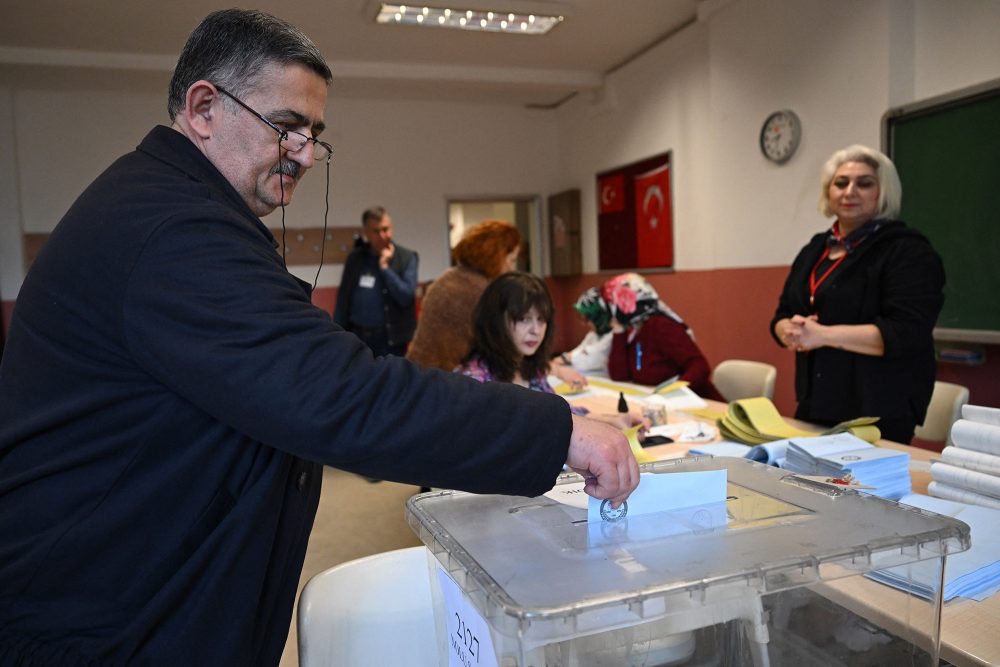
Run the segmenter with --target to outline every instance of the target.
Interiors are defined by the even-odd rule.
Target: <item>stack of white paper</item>
[[[750,447],[742,443],[738,443],[726,441],[694,445],[688,450],[688,454],[692,456],[697,455],[726,456],[740,458],[746,457]]]
[[[900,503],[959,519],[969,525],[972,545],[969,550],[947,556],[943,596],[946,601],[958,596],[982,600],[1000,590],[1000,536],[995,528],[1000,518],[1000,511],[911,493],[901,498]],[[909,565],[873,572],[866,575],[871,578],[930,599],[939,581],[939,559],[931,559]]]
[[[962,410],[962,418],[953,425],[951,432],[951,441],[954,445],[945,448],[940,459],[931,465],[932,482],[928,485],[928,493],[937,497],[1000,509],[1000,409],[970,405],[965,405]]]
[[[783,468],[802,474],[844,478],[849,472],[860,485],[873,487],[871,494],[890,499],[897,499],[910,492],[909,453],[877,447],[848,433],[840,433],[835,435],[790,440]]]
[[[784,465],[790,440],[788,439],[782,439],[754,446],[746,453],[745,457],[758,462],[779,467],[784,467]]]

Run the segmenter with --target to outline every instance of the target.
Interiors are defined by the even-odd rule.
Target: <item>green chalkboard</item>
[[[938,339],[990,342],[1000,342],[1000,80],[971,90],[888,111],[884,119],[884,147],[898,169],[903,188],[901,219],[927,235],[944,260],[946,273],[945,302],[934,334]]]

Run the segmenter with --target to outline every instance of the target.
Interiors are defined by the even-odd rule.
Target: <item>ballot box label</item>
[[[458,585],[442,568],[438,568],[437,573],[445,605],[447,633],[448,667],[499,667],[487,622],[463,594]]]

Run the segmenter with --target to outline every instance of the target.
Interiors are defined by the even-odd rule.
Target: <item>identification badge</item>
[[[375,288],[375,276],[371,274],[365,274],[360,277],[359,286],[363,288]]]

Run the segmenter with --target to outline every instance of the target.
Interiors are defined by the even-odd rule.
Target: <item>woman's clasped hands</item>
[[[795,315],[790,318],[781,321],[776,324],[776,330],[781,341],[784,346],[797,352],[805,352],[822,347],[826,344],[823,340],[823,332],[825,327],[819,323],[816,315],[805,316],[801,315]]]

